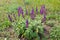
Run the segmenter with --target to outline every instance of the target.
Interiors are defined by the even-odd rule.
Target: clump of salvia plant
[[[36,40],[34,39],[39,40],[43,38],[41,37],[44,37],[43,33],[43,29],[42,25],[40,25],[36,26],[36,21],[34,26],[34,23],[32,26],[31,23],[28,24],[28,20],[27,19],[25,23],[23,23],[20,29],[19,36],[19,38],[24,38],[28,40]],[[23,24],[27,25],[25,26],[23,26]],[[31,26],[29,26],[30,24]]]
[[[21,21],[21,19],[18,21],[12,23],[15,28],[15,30],[17,33],[20,39],[23,38],[27,39],[28,40],[36,40],[34,39],[38,40],[42,39],[43,36],[44,38],[43,32],[43,28],[41,23],[36,23],[42,20],[37,21],[36,19],[37,22],[34,22],[35,17],[36,17],[34,12],[34,8],[33,7],[30,13],[30,16],[32,20],[26,19],[28,18],[25,19],[27,20],[23,19]],[[42,22],[46,21],[46,14],[45,16],[46,12],[45,14],[46,10],[45,12],[45,7],[44,4],[41,8],[42,12],[40,13],[44,15],[43,16]],[[18,17],[20,17],[21,13],[23,18],[25,17],[23,9],[20,7],[18,9]],[[36,13],[38,13],[38,8],[36,6]],[[27,13],[28,14],[28,10],[26,10],[26,15]],[[9,15],[10,21],[11,19]],[[32,22],[32,23],[31,25],[31,20]],[[27,16],[28,16],[28,15],[27,15]]]

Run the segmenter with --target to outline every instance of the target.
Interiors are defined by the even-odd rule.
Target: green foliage
[[[51,15],[47,16],[47,19],[56,19],[55,15],[49,14]]]
[[[53,19],[54,20],[59,20],[59,15],[58,14],[54,12],[55,13],[48,14],[47,16],[47,20]]]
[[[4,30],[5,28],[9,27],[10,24],[11,26],[11,22],[7,21],[3,21],[5,22],[0,23],[0,30]]]
[[[60,40],[60,26],[55,26],[57,27],[53,27],[50,31],[50,38],[53,40]]]
[[[9,5],[8,9],[6,10],[11,13],[16,12],[17,12],[18,6],[20,5],[16,4],[11,4],[13,5]]]
[[[46,24],[47,25],[51,27],[54,27],[56,22],[54,21],[56,20],[49,20],[51,21],[47,21]]]
[[[43,33],[44,33],[43,27],[42,24],[40,22],[41,22],[41,20],[38,20],[38,21],[37,20],[30,20],[30,19],[28,19],[29,20],[29,27],[27,29],[25,24],[25,20],[21,21],[20,20],[15,22],[11,24],[13,25],[16,33],[18,34],[20,37],[23,37],[26,38],[27,40],[34,40],[37,39],[37,40],[40,40],[39,36],[40,37],[39,34],[43,36]],[[20,22],[19,21],[20,21]],[[39,33],[39,34],[38,33]]]
[[[25,4],[28,5],[30,4],[31,0],[25,0]]]
[[[34,31],[27,29],[29,30],[26,30],[24,34],[25,38],[29,39],[27,40],[32,40],[38,37],[38,34],[36,32],[32,32]]]
[[[15,31],[18,35],[23,33],[25,29],[25,23],[23,22],[13,22],[12,24],[13,26]]]

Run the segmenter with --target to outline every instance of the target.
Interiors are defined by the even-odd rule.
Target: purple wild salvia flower
[[[22,16],[24,19],[24,13],[22,9]]]
[[[28,28],[28,20],[26,20],[26,28]]]
[[[20,7],[18,7],[18,15],[19,17],[22,11],[22,8]]]
[[[34,9],[32,7],[31,15],[34,14]]]
[[[36,13],[38,13],[38,8],[36,6]]]
[[[8,18],[12,23],[13,21],[10,15],[8,13]]]
[[[43,10],[41,8],[40,10],[40,14],[43,14]]]
[[[35,18],[34,10],[33,8],[30,15],[32,20],[36,19]]]
[[[45,5],[42,5],[40,10],[40,14],[46,14],[46,12]]]

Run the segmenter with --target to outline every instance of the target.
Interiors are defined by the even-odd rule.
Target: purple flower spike
[[[28,20],[26,20],[26,28],[28,28]]]
[[[40,10],[40,14],[46,14],[46,12],[45,5],[42,5]]]
[[[32,9],[31,14],[31,19],[34,20],[35,18],[34,9]]]
[[[24,13],[22,9],[22,16],[24,19]]]
[[[11,22],[13,22],[13,21],[10,15],[8,13],[8,17]]]
[[[38,8],[36,6],[36,13],[38,13]]]
[[[18,15],[19,17],[22,11],[22,8],[20,6],[18,9]]]
[[[40,14],[43,14],[43,9],[40,9]]]
[[[31,14],[34,14],[34,9],[32,8]]]

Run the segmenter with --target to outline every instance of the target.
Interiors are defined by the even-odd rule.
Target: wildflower
[[[38,8],[36,6],[36,13],[38,13]]]
[[[8,17],[11,22],[13,21],[10,15],[8,13]]]
[[[20,7],[18,7],[18,15],[19,17],[22,11],[22,8]]]
[[[30,16],[31,14],[31,19],[35,19],[34,9],[32,9],[31,13]]]
[[[22,9],[22,16],[24,19],[24,13]]]
[[[34,14],[34,9],[32,7],[31,15]]]
[[[26,28],[28,28],[28,20],[26,20]]]
[[[42,5],[40,10],[40,14],[44,14],[45,16],[46,12],[45,5]]]

